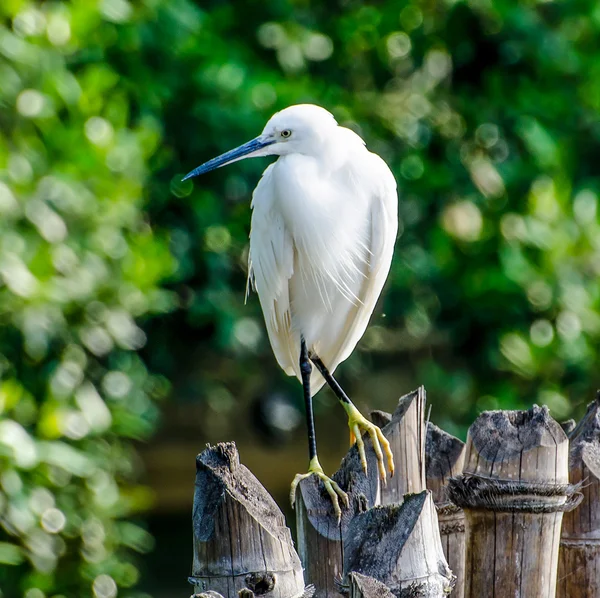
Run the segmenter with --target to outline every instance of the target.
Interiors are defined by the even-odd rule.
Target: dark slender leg
[[[308,434],[309,456],[311,463],[317,455],[316,440],[314,420],[312,400],[310,389],[310,380],[312,369],[305,341],[301,336],[300,362],[299,362],[302,379]]]
[[[390,475],[394,473],[393,457],[389,443],[379,428],[364,418],[338,383],[319,357],[315,353],[310,353],[309,358],[317,368],[337,397],[348,415],[350,432],[351,444],[356,441],[362,465],[365,472],[367,471],[367,463],[364,446],[361,433],[367,431],[370,437],[376,454],[380,476],[383,481],[386,476],[382,448],[387,458]]]
[[[303,480],[315,475],[321,480],[332,501],[334,511],[339,525],[341,518],[341,509],[339,499],[348,509],[349,505],[349,500],[347,495],[334,480],[326,476],[318,460],[317,453],[314,421],[312,399],[310,389],[310,379],[312,371],[312,367],[304,337],[301,337],[300,357],[299,362],[303,387],[305,404],[308,433],[309,454],[310,460],[308,473],[304,474],[297,474],[292,483],[290,491],[290,500],[293,507],[295,505],[296,497],[296,490],[299,483]]]
[[[315,354],[311,354],[309,357],[317,368],[340,401],[344,404],[352,405],[352,402],[345,392],[338,383],[319,357]]]

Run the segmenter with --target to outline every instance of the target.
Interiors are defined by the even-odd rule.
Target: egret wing
[[[289,375],[299,375],[299,347],[293,335],[290,308],[289,281],[294,271],[294,252],[292,236],[286,226],[280,211],[275,209],[272,178],[273,164],[266,169],[253,194],[249,260],[248,286],[252,285],[258,294],[271,346],[280,367]]]

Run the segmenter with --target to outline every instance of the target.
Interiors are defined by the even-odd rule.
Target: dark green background
[[[2,0],[0,14],[0,586],[4,597],[66,596],[147,596],[136,588],[153,541],[145,522],[154,502],[138,455],[165,412],[161,438],[192,438],[197,451],[207,439],[245,438],[248,446],[262,446],[276,458],[281,447],[293,445],[304,455],[301,395],[297,383],[278,371],[266,338],[256,296],[244,305],[250,194],[268,160],[247,161],[182,184],[181,176],[199,163],[257,135],[273,112],[292,103],[315,102],[331,110],[341,124],[355,129],[390,165],[399,183],[401,228],[389,282],[370,329],[338,375],[359,405],[391,409],[395,398],[422,383],[427,387],[434,421],[460,436],[481,410],[547,404],[558,419],[579,415],[600,382],[600,224],[597,207],[600,88],[600,7],[595,0],[535,2],[498,1],[328,2],[281,0],[226,2],[91,0],[40,2]],[[317,417],[344,422],[328,391],[317,396]],[[186,515],[168,522],[168,508],[154,522],[189,535]],[[160,540],[150,563],[164,563],[173,547]],[[299,467],[283,461],[277,474],[285,486]],[[159,583],[181,583],[181,572],[165,566]],[[332,463],[344,452],[324,439],[323,450]],[[159,477],[153,491],[171,482]]]

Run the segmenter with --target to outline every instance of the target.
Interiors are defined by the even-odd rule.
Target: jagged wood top
[[[427,478],[433,478],[442,479],[455,474],[455,467],[462,456],[465,443],[430,422],[427,424],[426,448],[426,472]]]
[[[541,446],[556,447],[556,445],[567,441],[566,435],[559,424],[550,416],[548,408],[535,405],[525,412],[520,410],[492,411],[483,412],[473,424],[469,430],[471,440],[480,457],[490,461],[502,461],[518,457],[521,453]]]
[[[395,570],[398,556],[414,528],[423,508],[428,493],[424,491],[418,494],[406,495],[402,505],[395,505],[377,506],[363,513],[356,515],[348,529],[344,546],[344,572],[357,572],[379,579],[387,579],[390,572]]]
[[[287,541],[284,516],[273,499],[248,468],[241,464],[235,442],[220,443],[213,447],[209,445],[196,459],[197,472],[196,476],[193,512],[194,533],[199,541],[206,541],[212,536],[214,529],[214,515],[227,494],[235,500],[242,504],[249,514],[271,533],[283,540]]]
[[[588,405],[586,413],[582,419],[569,434],[570,446],[570,466],[573,467],[581,460],[595,477],[600,479],[600,390],[595,400]]]

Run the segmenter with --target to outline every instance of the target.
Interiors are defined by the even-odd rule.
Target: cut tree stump
[[[399,399],[397,408],[392,417],[380,411],[371,413],[373,420],[381,429],[390,443],[396,469],[393,478],[387,477],[387,486],[382,486],[378,477],[376,457],[369,436],[364,436],[368,470],[367,477],[363,472],[355,444],[351,447],[340,468],[332,477],[349,495],[350,509],[342,508],[342,519],[339,527],[328,495],[315,475],[299,483],[295,507],[298,536],[298,551],[305,570],[306,581],[316,586],[315,598],[336,598],[341,597],[334,580],[341,575],[346,532],[351,521],[358,513],[386,501],[402,501],[405,493],[425,490],[425,461],[424,457],[425,435],[424,415],[425,407],[425,389],[421,387]]]
[[[465,445],[462,441],[446,432],[429,422],[427,426],[426,446],[425,451],[427,488],[431,491],[437,511],[442,545],[449,566],[456,577],[456,585],[452,594],[453,598],[463,598],[464,594],[465,540],[465,516],[463,510],[450,501],[447,492],[447,488],[449,479],[462,473],[465,455]]]
[[[579,507],[571,512],[565,513],[560,548],[557,598],[597,598],[600,594],[600,392],[595,401],[588,406],[587,413],[579,424],[570,431],[570,482],[581,485],[583,500]]]
[[[377,596],[361,578],[357,584],[356,574],[372,578],[382,584],[395,596],[413,596],[423,598],[441,598],[449,594],[454,584],[455,578],[448,566],[442,549],[435,506],[430,491],[424,491],[418,494],[406,495],[401,504],[378,506],[355,516],[350,524],[344,544],[344,574],[342,584],[347,590],[358,584],[365,597]]]
[[[197,594],[210,596],[209,591],[220,594],[226,598],[249,598],[253,595],[263,595],[267,598],[290,598],[302,596],[305,590],[301,562],[293,546],[289,529],[285,525],[285,518],[272,498],[249,470],[239,462],[239,456],[234,443],[221,443],[214,447],[209,447],[195,459],[197,468],[193,508],[193,529],[194,551],[191,581]]]
[[[333,510],[331,499],[316,476],[312,476],[300,482],[296,495],[295,509],[298,540],[298,552],[305,570],[305,579],[316,588],[315,598],[337,598],[341,596],[334,581],[342,575],[343,539],[349,524],[355,515],[380,502],[380,482],[378,476],[377,463],[370,439],[365,438],[365,452],[367,459],[368,475],[364,475],[356,445],[352,446],[343,461],[340,468],[332,477],[348,495],[350,506],[349,510],[342,506],[342,518],[339,526]]]
[[[527,411],[495,411],[482,413],[470,428],[467,441],[464,473],[449,481],[448,492],[452,501],[465,510],[466,522],[465,598],[479,598],[492,595],[504,598],[554,598],[556,590],[558,551],[563,511],[574,508],[581,497],[568,481],[568,440],[560,425],[551,418],[547,408],[535,406]]]

